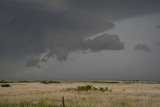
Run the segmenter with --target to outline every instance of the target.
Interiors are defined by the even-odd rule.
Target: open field
[[[65,107],[160,107],[160,83],[158,82],[143,82],[137,81],[139,82],[125,81],[62,81],[59,83],[52,83],[46,84],[38,82],[22,82],[8,83],[12,85],[10,86],[12,87],[0,87],[0,107],[62,107],[62,96],[64,96],[65,100]],[[97,89],[101,87],[105,88],[106,87],[109,89],[105,91],[93,90],[86,90],[78,91],[76,90],[77,86],[84,86],[86,85],[90,85],[97,88]]]

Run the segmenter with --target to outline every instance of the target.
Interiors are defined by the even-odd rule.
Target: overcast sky
[[[42,80],[46,79],[51,80],[62,80],[103,79],[132,80],[159,80],[160,72],[160,26],[160,0],[0,0],[0,79],[19,80]]]

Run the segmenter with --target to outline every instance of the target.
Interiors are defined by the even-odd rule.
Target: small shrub
[[[39,83],[45,84],[49,84],[49,82],[47,81],[42,81]]]
[[[110,88],[108,91],[112,92],[112,90]]]
[[[77,89],[75,90],[80,91],[85,91],[92,90],[93,86],[89,85],[84,85],[86,86],[77,86]]]
[[[112,90],[110,89],[107,88],[109,87],[102,88],[104,87],[99,87],[99,91],[103,92],[108,91],[112,92]]]
[[[95,91],[106,92],[107,91],[112,92],[112,90],[107,87],[104,88],[102,87],[97,88],[91,85],[87,85],[83,86],[77,86],[77,88],[70,88],[64,89],[62,90],[69,91],[73,91],[71,90],[80,91]]]
[[[57,83],[62,83],[58,81],[48,81],[42,80],[44,81],[39,82],[44,84]]]
[[[101,87],[100,86],[99,91],[104,92],[106,91],[105,88]]]
[[[1,87],[11,87],[11,85],[9,84],[1,84]]]
[[[109,90],[108,87],[105,87],[105,90],[108,91]]]
[[[103,83],[114,84],[118,84],[120,82],[116,81],[91,81],[89,82],[96,83]]]
[[[67,88],[62,90],[66,91],[72,91],[77,89],[74,88]]]
[[[93,87],[93,90],[99,90],[95,87]]]
[[[59,81],[48,81],[48,83],[62,83]]]

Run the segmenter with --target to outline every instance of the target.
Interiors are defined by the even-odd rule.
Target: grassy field
[[[27,82],[22,82],[8,83],[12,86],[10,87],[0,87],[0,107],[62,107],[62,96],[64,96],[65,100],[65,107],[160,107],[160,83],[158,82],[153,82],[131,81],[72,81],[50,82]],[[78,90],[78,86],[85,86],[88,85],[92,86],[92,89],[90,89]],[[101,90],[102,88],[108,90]],[[5,83],[0,83],[1,85]]]

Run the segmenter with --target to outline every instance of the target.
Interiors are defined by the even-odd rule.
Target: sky
[[[160,69],[159,65],[160,61],[160,0],[0,0],[0,79],[17,80],[112,80],[159,80],[160,73]]]

